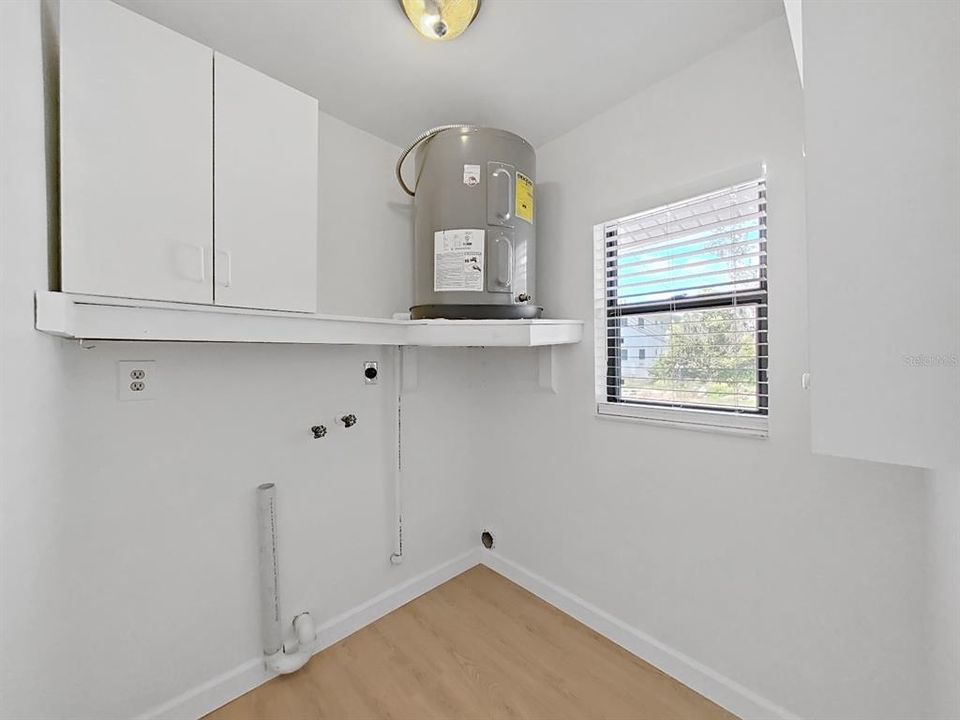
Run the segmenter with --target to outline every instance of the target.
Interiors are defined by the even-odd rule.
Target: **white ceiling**
[[[453,122],[470,122],[502,127],[517,132],[538,146],[713,51],[742,34],[783,13],[782,0],[484,0],[477,19],[462,37],[448,43],[429,41],[418,35],[403,15],[397,0],[116,0],[122,4],[318,98],[321,110],[400,146],[430,126]]]

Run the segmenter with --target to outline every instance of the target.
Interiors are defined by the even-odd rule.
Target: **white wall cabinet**
[[[63,290],[71,292],[203,303],[212,303],[212,186],[213,160],[211,72],[212,50],[110,2],[61,3],[61,257]]]
[[[109,1],[61,4],[61,257],[63,290],[72,293],[265,309],[316,312],[317,291],[317,217],[318,110],[316,100]]]
[[[822,453],[924,467],[960,467],[960,134],[956,125],[960,112],[960,12],[956,3],[919,3],[897,0],[867,5],[851,2],[804,2],[802,7],[806,136],[807,222],[813,449]]]
[[[316,308],[317,247],[318,109],[316,100],[216,52],[214,64],[215,129],[214,204],[216,260],[214,293],[216,304],[237,307],[315,312]]]

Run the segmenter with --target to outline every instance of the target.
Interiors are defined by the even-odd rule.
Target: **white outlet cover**
[[[138,361],[117,361],[116,382],[117,400],[122,401],[139,401],[152,400],[157,397],[158,381],[156,362],[152,360],[142,360]],[[142,384],[142,390],[135,390],[135,388]]]

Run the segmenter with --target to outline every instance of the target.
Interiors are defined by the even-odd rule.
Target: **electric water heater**
[[[461,319],[515,319],[540,317],[543,308],[536,304],[535,267],[536,252],[535,153],[531,145],[518,135],[503,130],[469,125],[450,125],[425,131],[405,150],[397,164],[397,176],[405,191],[414,196],[415,220],[415,263],[413,319],[438,318]],[[415,188],[409,189],[401,174],[403,160],[415,149]]]

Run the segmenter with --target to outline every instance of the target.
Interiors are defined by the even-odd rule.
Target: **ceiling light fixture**
[[[478,13],[481,0],[399,0],[404,12],[416,30],[425,37],[434,40],[451,40],[461,35],[472,22]]]

